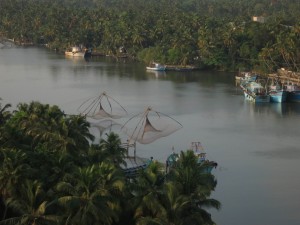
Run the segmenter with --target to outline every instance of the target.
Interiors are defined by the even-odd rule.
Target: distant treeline
[[[62,51],[71,46],[81,44],[101,52],[118,56],[120,47],[124,47],[129,57],[147,62],[154,60],[169,64],[194,65],[199,67],[223,70],[250,69],[258,69],[270,72],[282,67],[299,72],[300,56],[299,52],[300,42],[300,4],[299,0],[171,0],[48,0],[0,0],[0,35],[22,42],[32,42],[36,44],[47,44],[50,48]],[[258,17],[258,22],[253,21],[254,16]]]

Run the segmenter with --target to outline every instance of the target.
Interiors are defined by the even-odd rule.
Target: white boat
[[[70,49],[71,50],[65,51],[65,55],[67,56],[74,57],[90,57],[91,55],[91,50],[89,49],[83,48],[76,46],[75,46]]]
[[[152,62],[149,66],[146,67],[147,70],[161,71],[165,71],[166,70],[166,66],[159,63]]]
[[[245,85],[243,90],[244,92],[245,99],[256,103],[269,102],[270,102],[270,97],[267,92],[265,88],[259,83],[255,82],[250,82],[246,84]]]
[[[235,76],[236,81],[244,82],[248,82],[255,81],[259,78],[259,75],[254,73],[248,72],[240,72],[239,74]]]
[[[239,72],[239,74],[235,76],[235,78],[237,81],[248,80],[251,76],[251,72]]]

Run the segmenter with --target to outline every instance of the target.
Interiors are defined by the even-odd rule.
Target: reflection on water
[[[252,112],[255,116],[269,114],[273,115],[272,114],[280,116],[300,116],[300,104],[296,103],[265,103],[259,104],[251,102],[245,100],[245,104],[248,104]]]
[[[164,71],[153,71],[149,70],[148,72],[147,70],[147,74],[149,74],[151,76],[156,78],[157,79],[165,79],[166,77],[166,72]]]
[[[118,133],[120,130],[122,126],[122,124],[120,124],[117,122],[111,119],[105,119],[103,120],[98,121],[94,120],[89,120],[91,127],[90,132],[95,136],[95,140],[93,141],[95,144],[100,143],[101,138],[105,138],[107,137],[103,135],[112,132]]]

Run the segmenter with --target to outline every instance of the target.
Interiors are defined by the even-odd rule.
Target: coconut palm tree
[[[54,215],[47,215],[47,207],[51,206],[56,201],[49,202],[47,198],[47,193],[43,189],[41,183],[37,182],[38,181],[25,180],[25,182],[21,184],[18,188],[18,192],[11,196],[5,200],[6,204],[10,208],[18,215],[12,218],[8,218],[0,222],[1,225],[11,224],[22,225],[59,225],[59,217]]]
[[[174,182],[169,182],[164,183],[164,195],[163,195],[161,200],[160,200],[164,208],[165,212],[166,221],[168,221],[168,223],[166,224],[173,225],[184,225],[185,220],[183,219],[187,216],[184,214],[188,211],[190,204],[190,198],[187,196],[180,193]]]
[[[93,136],[89,131],[89,124],[83,116],[68,116],[56,106],[51,106],[37,102],[32,102],[29,104],[19,104],[18,109],[14,114],[7,127],[7,131],[10,131],[10,143],[12,146],[16,146],[16,144],[25,145],[30,149],[34,149],[41,145],[50,152],[58,152],[66,154],[70,154],[75,157],[82,154],[86,154],[89,147],[89,140],[93,140]]]
[[[106,134],[107,138],[105,141],[105,139],[101,139],[100,142],[100,148],[106,160],[107,160],[113,163],[118,167],[122,164],[125,164],[124,158],[126,157],[127,150],[123,147],[122,146],[121,140],[118,135],[112,132],[108,134]]]
[[[2,108],[2,104],[0,102],[0,145],[1,143],[4,144],[7,140],[7,135],[6,128],[4,127],[6,122],[9,120],[12,115],[7,109],[11,107],[11,104],[5,104]],[[0,101],[2,100],[0,97]]]
[[[25,145],[28,149],[32,149],[37,145],[50,140],[54,140],[55,134],[59,129],[58,122],[62,120],[64,115],[56,106],[52,107],[36,102],[32,102],[29,104],[19,104],[16,111],[14,112],[9,121],[6,125],[6,132],[9,137],[8,138],[7,146],[16,147],[20,147],[24,148]],[[53,144],[48,146],[50,147],[54,144]]]
[[[0,128],[1,128],[3,124],[4,124],[6,120],[8,120],[11,115],[12,114],[8,111],[6,110],[11,107],[11,104],[5,104],[2,108],[2,104],[0,102]],[[2,100],[0,97],[0,101]]]
[[[0,197],[2,200],[4,204],[4,211],[1,219],[5,219],[8,207],[6,202],[9,197],[13,195],[17,190],[20,183],[22,183],[23,178],[24,178],[28,168],[28,165],[25,164],[26,156],[22,151],[20,151],[13,149],[9,149],[3,148],[1,149],[0,160],[0,167],[1,165],[0,174]]]
[[[118,220],[119,206],[119,199],[122,195],[124,187],[124,175],[111,164],[106,163],[102,163],[98,165],[94,165],[84,168],[79,168],[73,178],[61,182],[57,185],[57,189],[62,196],[58,200],[60,204],[66,209],[66,216],[64,220],[66,225],[70,224],[74,225],[81,224],[89,225],[98,224],[103,224],[107,225],[112,224],[112,222]]]
[[[132,200],[132,204],[135,208],[135,214],[134,216],[136,220],[136,224],[140,225],[147,224],[166,224],[167,220],[166,219],[166,213],[164,208],[160,201],[163,195],[163,188],[164,174],[163,176],[161,165],[156,162],[152,162],[146,170],[142,170],[136,180],[133,184],[131,188],[131,192],[133,196],[134,196]]]
[[[220,209],[221,205],[219,201],[209,198],[217,183],[214,177],[211,173],[206,173],[207,169],[205,164],[200,164],[197,162],[197,158],[192,150],[189,150],[185,152],[181,151],[179,159],[175,164],[174,169],[172,169],[168,179],[175,183],[176,187],[179,189],[179,193],[188,197],[190,202],[189,207],[185,215],[184,224],[213,224],[210,214],[204,209],[213,208]]]
[[[66,126],[67,130],[65,130],[64,137],[72,140],[73,145],[69,146],[70,147],[66,150],[71,152],[69,153],[82,153],[86,154],[89,147],[89,141],[93,141],[94,140],[94,136],[90,133],[89,129],[90,125],[89,122],[87,122],[86,118],[80,115],[75,115],[77,116],[71,116],[65,119],[65,123],[64,125]]]

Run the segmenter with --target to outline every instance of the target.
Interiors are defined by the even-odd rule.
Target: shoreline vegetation
[[[175,65],[179,68],[189,66],[201,69],[208,69],[228,71],[253,70],[263,73],[272,73],[281,68],[292,71],[298,72],[300,63],[299,53],[300,45],[300,23],[299,18],[300,6],[297,0],[261,0],[239,1],[237,4],[235,0],[220,0],[216,1],[204,0],[198,1],[194,0],[176,1],[171,6],[167,0],[157,1],[134,0],[116,1],[99,0],[95,1],[89,0],[80,1],[76,0],[46,0],[42,1],[34,0],[2,0],[0,10],[0,37],[7,37],[22,45],[46,45],[49,49],[63,52],[71,46],[82,45],[93,49],[95,55],[100,56],[126,57],[135,60],[143,61],[146,65],[153,61],[168,65]]]
[[[140,170],[136,177],[127,178],[122,168],[128,151],[123,146],[119,137],[116,133],[109,133],[97,143],[93,143],[94,137],[89,131],[90,124],[83,115],[67,115],[56,106],[35,102],[18,104],[16,111],[10,111],[11,104],[2,105],[0,100],[0,224],[38,225],[95,224],[118,225],[165,224],[182,225],[180,224],[214,225],[213,219],[208,211],[211,208],[220,209],[221,203],[210,196],[215,189],[217,182],[213,174],[207,172],[207,164],[199,164],[197,158],[192,150],[182,151],[179,158],[168,173],[164,172],[163,164],[152,159],[146,169]]]

